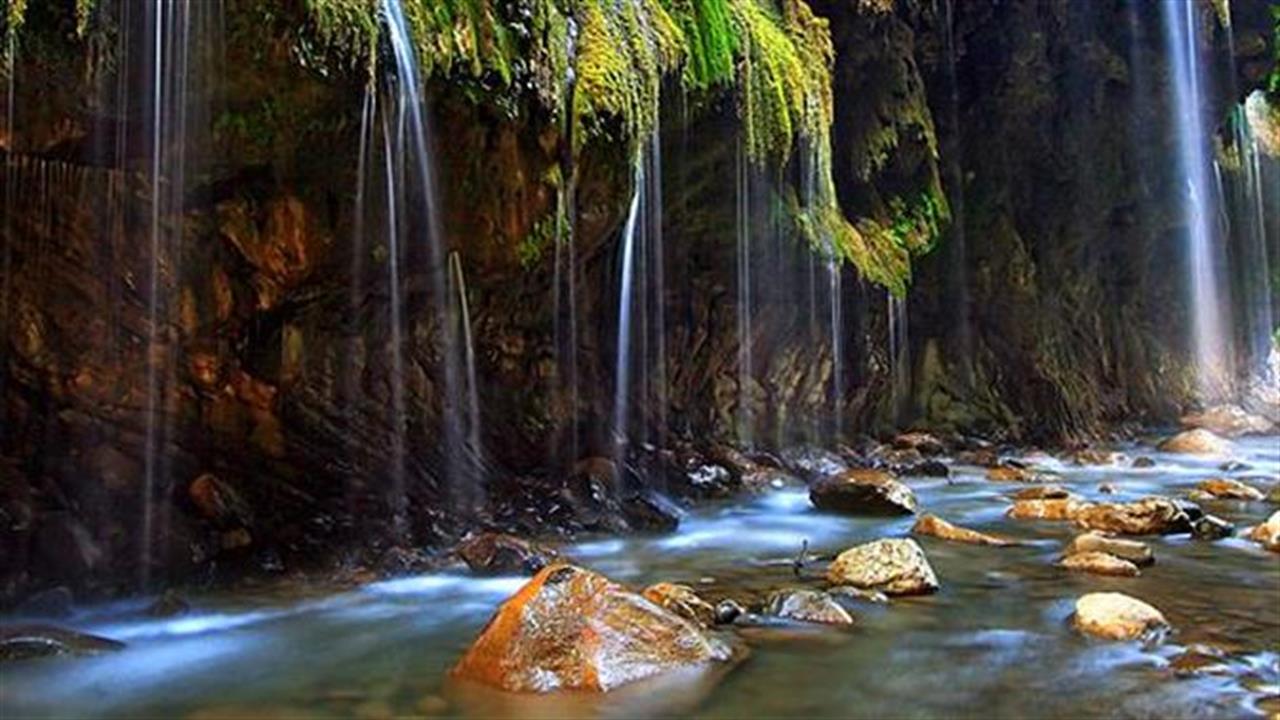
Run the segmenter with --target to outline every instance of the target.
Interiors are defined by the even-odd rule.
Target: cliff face
[[[106,592],[134,587],[139,574],[175,578],[306,567],[386,555],[393,545],[437,545],[480,523],[524,529],[645,527],[646,507],[610,504],[587,472],[569,472],[581,458],[612,455],[622,238],[637,175],[623,130],[564,138],[564,119],[521,92],[488,92],[490,77],[435,76],[428,86],[445,250],[460,258],[446,287],[453,304],[465,284],[483,451],[465,483],[450,471],[446,361],[458,348],[433,288],[434,260],[425,240],[401,248],[398,290],[391,288],[381,156],[360,129],[367,77],[361,67],[327,65],[302,51],[295,8],[229,1],[224,36],[183,126],[162,151],[189,168],[182,192],[150,185],[149,98],[114,92],[139,82],[104,45],[78,38],[70,9],[32,8],[15,72],[13,121],[6,124],[3,415],[3,593],[11,598],[53,583]],[[813,2],[828,22],[834,51],[831,166],[838,198],[864,246],[897,248],[863,263],[878,278],[951,224],[940,245],[918,265],[910,297],[910,402],[894,407],[885,291],[848,266],[832,272],[811,215],[823,154],[798,150],[786,162],[760,163],[746,155],[738,92],[726,85],[694,93],[670,77],[662,81],[647,183],[627,421],[633,437],[684,453],[739,441],[765,447],[851,438],[901,421],[1025,437],[1056,437],[1097,431],[1110,421],[1167,418],[1183,398],[1175,249],[1164,207],[1172,191],[1144,171],[1164,150],[1163,109],[1131,105],[1132,63],[1159,68],[1152,45],[1129,46],[1115,3],[957,2],[951,32],[930,3]],[[391,527],[398,483],[408,499],[409,534]],[[393,299],[402,318],[400,362],[394,362]],[[427,237],[418,219],[408,237]]]

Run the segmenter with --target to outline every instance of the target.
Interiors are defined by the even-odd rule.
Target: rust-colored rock
[[[864,589],[877,590],[888,595],[914,595],[931,593],[939,588],[938,580],[921,547],[913,539],[885,539],[857,546],[843,552],[830,565],[827,572],[827,579],[832,585],[839,586],[848,585]]]
[[[769,614],[801,622],[832,625],[854,625],[854,618],[826,592],[802,590],[785,590],[772,593],[766,605],[766,610]]]
[[[1110,640],[1132,640],[1141,638],[1148,633],[1169,626],[1164,616],[1155,608],[1144,602],[1120,593],[1092,593],[1077,599],[1073,621],[1074,626],[1083,633]]]
[[[689,622],[596,573],[570,565],[556,565],[543,569],[501,607],[451,672],[452,677],[515,692],[547,692],[557,690],[609,691],[628,683],[672,671],[731,659],[730,649]]]
[[[851,514],[894,515],[911,514],[916,511],[917,503],[914,493],[910,488],[885,471],[865,469],[856,469],[843,472],[837,475],[819,480],[811,487],[810,498],[815,506],[822,509]]]
[[[1228,478],[1212,478],[1200,482],[1196,487],[1195,494],[1199,497],[1203,496],[1209,498],[1254,501],[1264,500],[1264,494],[1257,489],[1240,481]]]
[[[917,520],[911,532],[918,535],[930,536],[945,540],[969,544],[995,546],[1010,546],[1020,544],[1015,540],[999,536],[991,535],[954,525],[932,514],[926,514]]]
[[[1179,433],[1163,441],[1158,445],[1158,449],[1164,452],[1179,454],[1208,455],[1227,455],[1231,453],[1232,447],[1230,442],[1205,429],[1198,428]]]
[[[1095,504],[1081,509],[1071,517],[1077,525],[1083,528],[1124,535],[1151,535],[1190,532],[1191,519],[1181,507],[1167,498],[1149,497],[1138,501],[1127,503],[1111,503]]]
[[[1262,545],[1267,549],[1273,552],[1280,552],[1280,510],[1270,516],[1267,521],[1252,528],[1247,533],[1247,537]]]
[[[1139,569],[1134,563],[1104,552],[1090,551],[1069,555],[1058,564],[1064,568],[1069,570],[1101,575],[1123,577],[1136,577],[1141,574]]]
[[[1080,512],[1090,507],[1090,504],[1073,498],[1062,498],[1058,499],[1046,499],[1016,500],[1006,513],[1010,518],[1019,519],[1062,521],[1071,520]]]
[[[648,600],[684,618],[704,626],[710,626],[716,623],[717,613],[716,608],[698,595],[693,589],[687,586],[673,583],[657,583],[646,588],[641,594]]]
[[[489,532],[479,534],[463,540],[455,550],[456,555],[463,560],[473,572],[490,575],[513,574],[533,574],[560,559],[554,550],[511,535]]]
[[[946,445],[935,436],[926,432],[907,432],[897,435],[892,442],[894,447],[901,450],[915,450],[926,456],[940,455],[946,452]]]
[[[1070,491],[1058,485],[1043,485],[1025,488],[1016,492],[1012,497],[1016,500],[1035,500],[1066,499],[1071,497]]]
[[[987,470],[986,475],[987,479],[994,482],[1023,483],[1031,483],[1039,481],[1042,478],[1033,471],[1025,468],[1009,465],[1001,465]]]
[[[1148,565],[1154,563],[1154,556],[1150,547],[1144,543],[1133,540],[1111,537],[1101,533],[1090,531],[1077,536],[1072,540],[1064,550],[1064,555],[1069,556],[1088,553],[1101,552],[1120,558],[1139,566]]]

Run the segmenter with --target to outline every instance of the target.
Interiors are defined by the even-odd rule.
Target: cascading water
[[[457,328],[462,340],[461,346],[465,371],[466,396],[465,431],[468,457],[474,466],[478,466],[478,461],[483,455],[481,443],[481,420],[470,307],[467,295],[467,288],[460,254],[456,251],[449,254],[450,275],[456,299],[455,309],[456,321],[451,324]],[[474,482],[468,484],[463,490],[468,494],[463,499],[466,507],[477,508],[483,503],[483,490],[479,485],[480,478],[476,477]]]
[[[1249,373],[1259,376],[1265,375],[1277,326],[1273,310],[1273,288],[1271,282],[1271,255],[1275,249],[1268,247],[1268,223],[1266,198],[1280,195],[1280,188],[1268,183],[1268,176],[1264,173],[1263,158],[1250,117],[1252,108],[1256,114],[1266,110],[1250,106],[1266,102],[1260,93],[1251,96],[1233,113],[1233,123],[1236,134],[1235,143],[1240,168],[1235,175],[1232,216],[1238,218],[1236,229],[1242,251],[1239,264],[1241,271],[1240,288],[1243,293]]]
[[[891,387],[890,398],[892,417],[895,423],[901,421],[910,389],[911,362],[910,357],[908,316],[907,312],[908,300],[905,296],[900,298],[889,291],[887,297],[887,309]]]
[[[386,200],[386,226],[388,280],[389,334],[391,416],[390,485],[388,501],[392,512],[392,532],[402,537],[406,530],[407,501],[405,475],[406,471],[406,437],[407,413],[404,382],[404,359],[402,309],[404,293],[400,275],[401,253],[401,211],[396,192],[402,184],[403,163],[397,164],[392,140],[401,135],[392,129],[390,119],[384,115],[383,122],[384,160]]]
[[[742,446],[751,447],[754,437],[754,420],[751,408],[751,386],[754,377],[752,351],[752,280],[751,265],[752,243],[751,218],[751,171],[741,137],[737,144],[736,163],[736,319],[738,342],[737,374],[738,378],[737,437]]]
[[[556,211],[554,270],[554,343],[556,358],[557,387],[562,415],[561,435],[568,433],[568,457],[561,455],[556,458],[562,466],[576,461],[580,454],[578,429],[575,422],[579,407],[578,348],[577,267],[574,237],[574,224],[576,216],[575,171],[572,148],[574,143],[574,99],[576,91],[577,23],[569,17],[566,29],[566,47],[565,94],[562,104],[564,143],[560,165],[561,174]],[[553,457],[562,451],[553,450]],[[563,447],[565,443],[556,443],[557,447]]]
[[[635,173],[635,187],[622,237],[616,352],[615,357],[615,391],[612,428],[615,461],[617,469],[621,470],[628,439],[628,407],[632,338],[631,330],[635,298],[633,291],[635,279],[636,249],[640,227],[639,223],[645,183],[644,164],[637,161]]]
[[[1211,400],[1223,393],[1232,363],[1224,329],[1225,318],[1219,284],[1222,250],[1219,233],[1214,231],[1218,213],[1210,181],[1209,137],[1203,115],[1206,77],[1201,67],[1197,18],[1198,4],[1189,2],[1161,2],[1166,41],[1166,50],[1170,62],[1177,148],[1176,167],[1178,176],[1185,187],[1186,237],[1189,277],[1192,347],[1199,392],[1203,401]]]

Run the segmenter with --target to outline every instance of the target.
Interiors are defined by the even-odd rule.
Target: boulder
[[[924,432],[908,432],[897,435],[891,443],[895,448],[915,450],[926,456],[933,456],[945,454],[947,450],[945,444],[934,435]]]
[[[832,562],[827,571],[827,579],[833,585],[850,585],[860,588],[880,591],[888,595],[911,595],[932,593],[940,587],[936,576],[920,546],[913,539],[885,539],[853,547],[843,552]]]
[[[885,515],[902,515],[916,513],[917,503],[913,490],[884,471],[859,469],[847,471],[835,476],[819,480],[810,488],[810,501],[820,509],[852,514]]]
[[[950,476],[950,469],[948,465],[940,460],[936,459],[927,459],[908,468],[905,474],[915,476],[924,477],[945,478]]]
[[[1104,552],[1091,551],[1068,555],[1058,565],[1069,570],[1109,576],[1128,577],[1136,577],[1141,574],[1139,568],[1133,563],[1129,561]]]
[[[1139,456],[1133,460],[1130,467],[1141,469],[1143,469],[1155,467],[1156,463],[1154,459],[1146,456]]]
[[[123,643],[105,638],[55,626],[45,625],[18,625],[0,628],[0,661],[20,660],[63,655],[89,655],[120,650],[125,647]]]
[[[1058,485],[1044,485],[1042,486],[1029,487],[1018,491],[1012,496],[1016,500],[1033,500],[1066,499],[1071,497],[1070,491]]]
[[[1138,501],[1126,503],[1107,503],[1095,504],[1079,509],[1071,518],[1077,525],[1083,528],[1124,535],[1154,535],[1190,532],[1192,518],[1185,509],[1167,498],[1149,497]]]
[[[1021,467],[1010,465],[1000,465],[1000,466],[989,468],[986,473],[986,478],[991,481],[996,482],[1008,482],[1029,483],[1038,481],[1037,475],[1031,470]]]
[[[701,597],[691,588],[684,585],[669,583],[657,583],[646,588],[641,594],[648,600],[686,619],[703,626],[709,626],[717,623],[717,609]]]
[[[1208,455],[1222,456],[1230,454],[1233,449],[1230,442],[1207,430],[1200,428],[1184,431],[1162,441],[1157,447],[1164,452],[1179,454]]]
[[[1260,544],[1272,552],[1280,552],[1280,510],[1270,516],[1267,521],[1252,528],[1247,533],[1247,537]]]
[[[1198,540],[1209,541],[1216,541],[1230,537],[1236,532],[1233,524],[1215,516],[1207,514],[1192,521],[1191,528],[1192,537]]]
[[[782,462],[787,470],[809,482],[822,478],[838,474],[848,469],[844,461],[836,454],[817,448],[808,446],[786,448],[780,453]]]
[[[1152,632],[1168,627],[1168,623],[1158,610],[1144,602],[1120,593],[1091,593],[1080,598],[1076,601],[1073,625],[1082,633],[1109,640],[1132,640],[1141,638]]]
[[[1123,459],[1123,455],[1117,452],[1101,450],[1094,448],[1085,448],[1074,452],[1070,456],[1070,461],[1074,464],[1080,466],[1102,465],[1106,466],[1118,464]]]
[[[559,555],[553,550],[514,536],[500,533],[486,532],[466,538],[455,548],[454,553],[475,573],[487,575],[534,574],[560,559]]]
[[[854,618],[826,592],[802,589],[777,591],[770,596],[766,605],[766,612],[771,615],[801,622],[834,625],[853,625]]]
[[[911,530],[913,534],[930,536],[945,540],[969,544],[996,546],[1008,546],[1020,544],[1015,540],[988,534],[954,525],[932,514],[926,514],[918,519]]]
[[[673,671],[727,661],[733,657],[729,647],[688,621],[599,574],[572,565],[555,565],[542,570],[502,605],[451,672],[452,677],[514,692],[548,692],[558,690],[609,691],[629,683]]]
[[[1074,498],[1056,498],[1048,499],[1016,500],[1006,513],[1011,519],[1064,521],[1073,519],[1077,514],[1092,505]]]
[[[956,462],[963,465],[967,465],[979,467],[994,468],[1000,464],[1000,459],[998,453],[991,449],[980,449],[961,452],[956,455]]]
[[[1193,494],[1193,499],[1200,499],[1205,498],[1256,501],[1263,500],[1265,496],[1261,491],[1240,481],[1228,478],[1213,478],[1202,481],[1198,484]]]
[[[1182,424],[1186,427],[1202,429],[1227,437],[1266,434],[1274,430],[1273,424],[1264,417],[1254,415],[1235,405],[1219,405],[1207,409],[1201,412],[1189,414],[1181,418]]]
[[[1150,547],[1144,543],[1132,540],[1117,538],[1096,532],[1087,532],[1075,537],[1067,546],[1064,551],[1065,556],[1070,556],[1088,553],[1105,553],[1122,559],[1139,566],[1145,566],[1154,563],[1154,556]]]

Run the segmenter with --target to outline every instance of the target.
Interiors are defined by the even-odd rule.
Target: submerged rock
[[[1141,638],[1148,634],[1168,627],[1168,623],[1160,612],[1149,604],[1120,593],[1092,593],[1079,598],[1076,603],[1073,623],[1076,628],[1086,634],[1109,640],[1132,640]]]
[[[885,471],[860,469],[847,471],[838,475],[817,481],[811,488],[810,497],[812,504],[821,509],[851,514],[896,515],[912,514],[916,512],[917,502],[913,491]]]
[[[1018,491],[1012,496],[1016,500],[1036,500],[1059,499],[1066,499],[1071,497],[1071,493],[1066,489],[1058,485],[1045,485],[1041,486],[1029,487]]]
[[[1150,547],[1144,543],[1137,541],[1112,537],[1093,531],[1076,536],[1064,550],[1065,557],[1088,553],[1105,553],[1122,559],[1139,566],[1154,564],[1154,556]]]
[[[988,469],[986,473],[986,478],[991,481],[996,482],[1007,482],[1028,483],[1037,482],[1039,478],[1036,473],[1026,468],[1006,464]]]
[[[1136,577],[1140,575],[1140,571],[1136,564],[1129,561],[1104,552],[1090,551],[1070,555],[1061,560],[1059,565],[1069,570],[1109,576],[1130,577]]]
[[[927,514],[918,519],[912,528],[913,534],[936,537],[945,540],[969,544],[996,546],[1010,546],[1019,544],[1016,540],[988,534],[954,525],[932,514]]]
[[[0,627],[0,661],[12,661],[64,655],[88,655],[116,651],[124,648],[125,644],[110,639],[55,626],[43,625],[23,625],[19,626]]]
[[[453,677],[515,692],[548,692],[556,690],[610,691],[626,684],[671,671],[730,660],[730,647],[700,630],[696,625],[600,575],[571,565],[556,565],[542,570],[499,609],[451,672]]]
[[[1207,430],[1200,428],[1184,431],[1162,441],[1157,447],[1164,452],[1179,454],[1210,455],[1227,455],[1231,453],[1232,447],[1230,442]]]
[[[835,625],[852,625],[854,621],[853,617],[833,599],[829,593],[819,591],[802,589],[777,591],[770,596],[766,606],[766,612],[772,615],[802,622]]]
[[[686,619],[704,626],[717,624],[717,608],[703,599],[691,588],[684,585],[669,583],[657,583],[646,588],[641,594],[648,600]]]
[[[1142,456],[1135,458],[1131,464],[1131,467],[1141,469],[1150,468],[1155,467],[1156,463],[1154,459],[1146,456]]]
[[[885,539],[853,547],[841,553],[831,564],[827,571],[827,580],[833,585],[850,585],[860,588],[880,591],[888,595],[910,595],[931,593],[939,589],[939,583],[921,547],[913,539]]]
[[[1252,414],[1235,405],[1218,405],[1200,412],[1184,416],[1181,421],[1184,426],[1206,430],[1227,437],[1237,437],[1245,435],[1266,434],[1274,430],[1273,424],[1266,418]]]
[[[1192,494],[1192,499],[1203,499],[1207,498],[1258,501],[1265,499],[1263,493],[1257,489],[1240,481],[1227,478],[1212,478],[1200,482]]]
[[[1021,519],[1061,521],[1072,520],[1077,514],[1091,506],[1091,504],[1069,497],[1067,498],[1017,500],[1005,513],[1012,519]]]
[[[1078,510],[1071,518],[1079,527],[1124,535],[1157,535],[1190,532],[1192,517],[1183,507],[1166,498],[1149,497],[1135,502],[1094,504]]]
[[[517,537],[500,533],[487,532],[464,539],[453,552],[475,573],[489,575],[522,574],[534,574],[550,564],[560,559],[558,553],[551,549]]]

